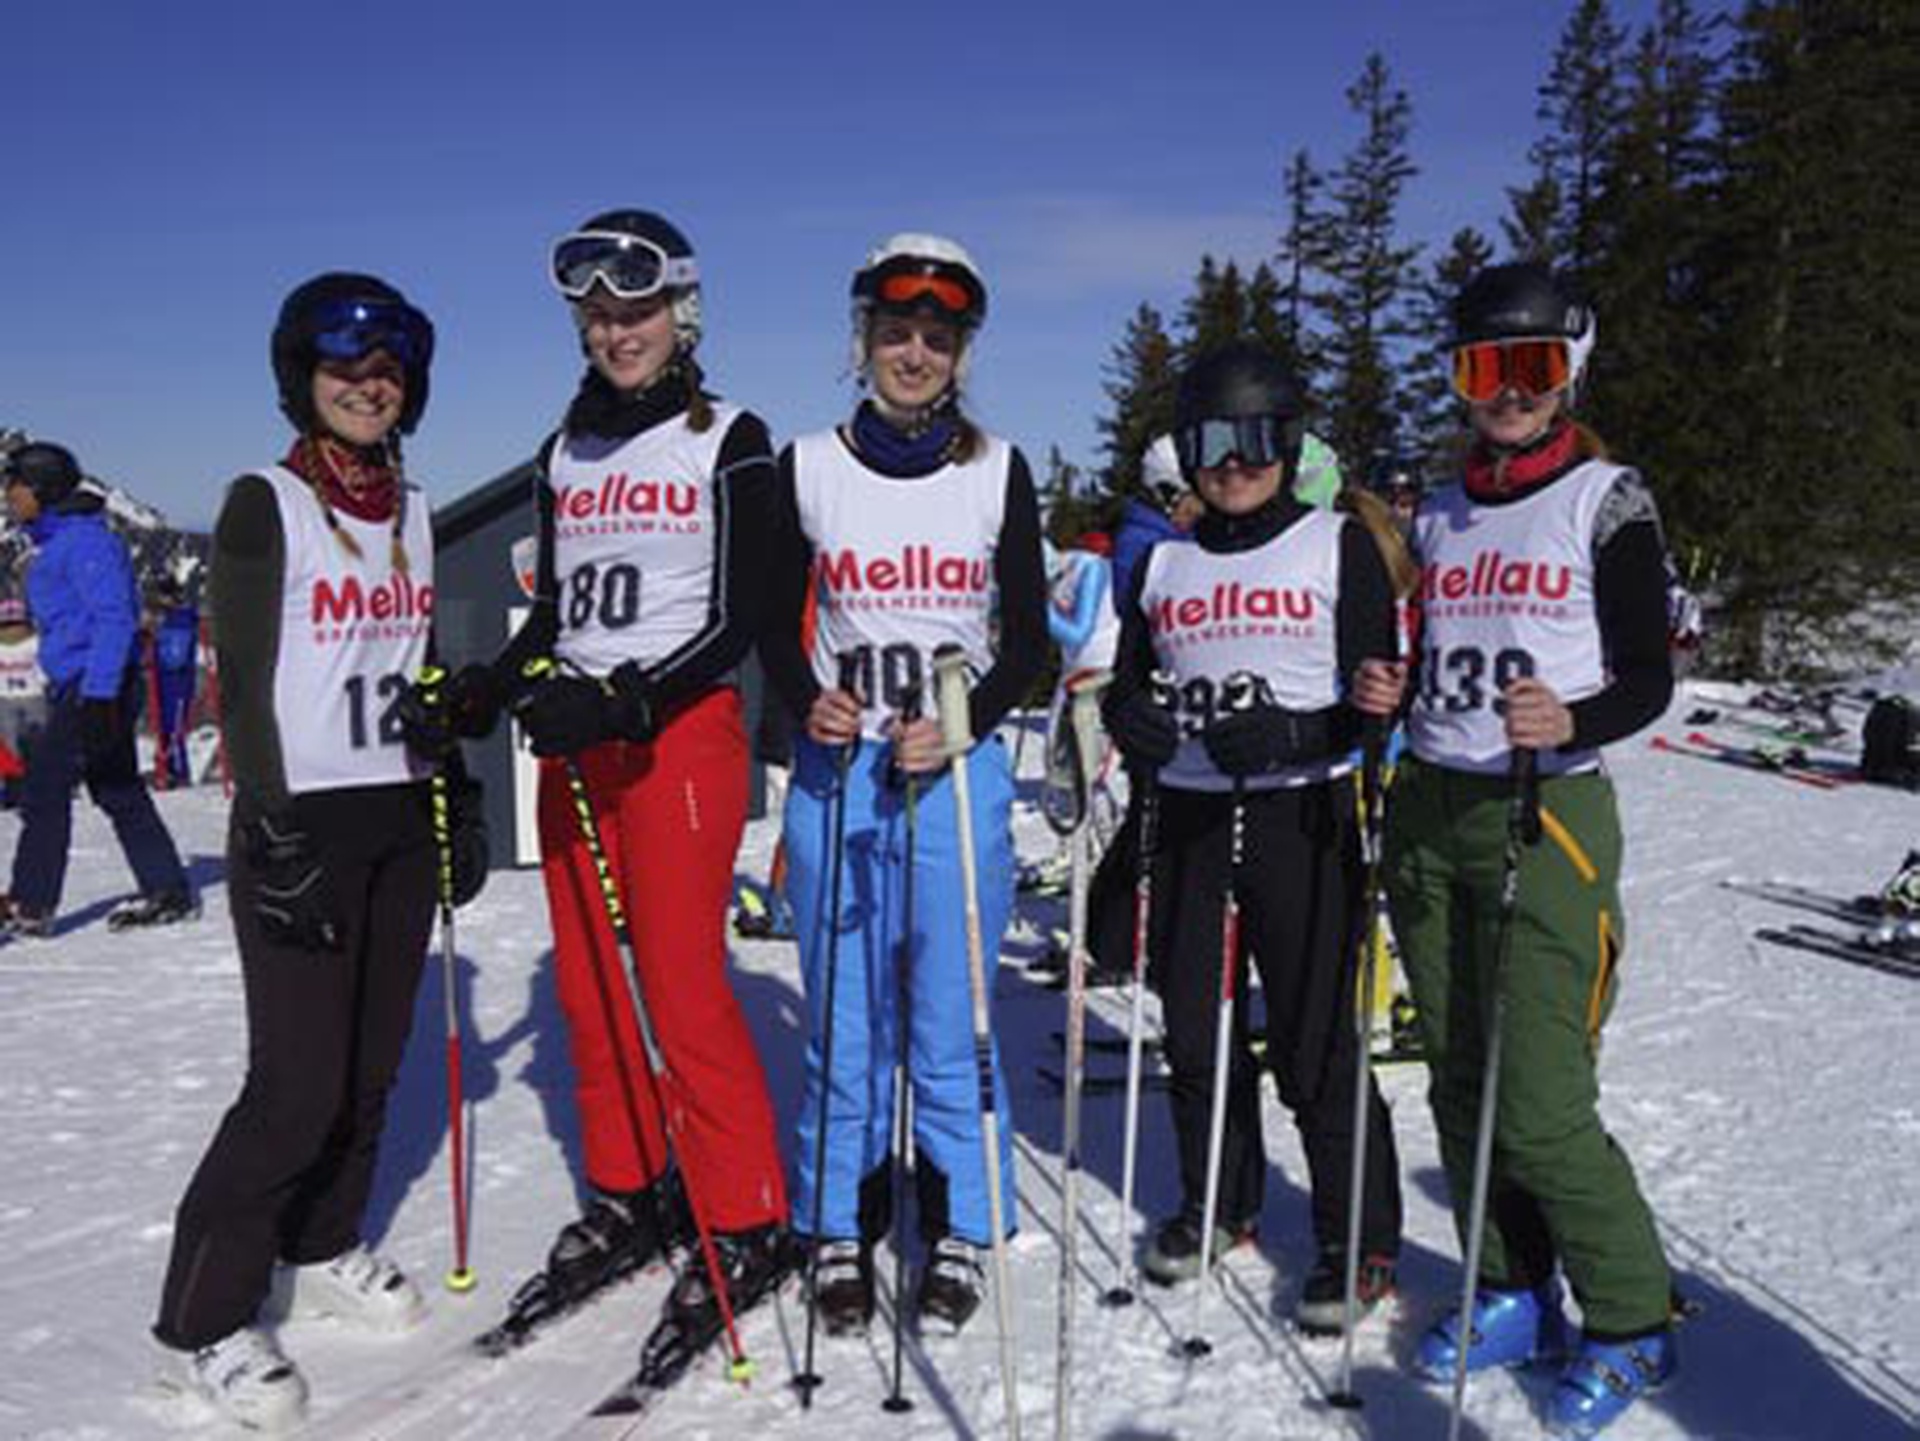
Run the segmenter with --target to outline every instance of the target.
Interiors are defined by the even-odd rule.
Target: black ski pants
[[[1263,1204],[1265,1172],[1256,1063],[1248,1043],[1247,964],[1256,965],[1265,1002],[1266,1061],[1301,1136],[1309,1169],[1313,1231],[1319,1249],[1344,1251],[1350,1193],[1356,1039],[1353,1026],[1362,880],[1354,786],[1350,777],[1319,784],[1246,793],[1239,883],[1241,975],[1230,1054],[1218,1218],[1229,1227],[1254,1222]],[[1161,792],[1154,900],[1166,926],[1155,925],[1154,975],[1164,1010],[1171,1101],[1185,1205],[1197,1216],[1204,1202],[1233,803],[1230,795],[1167,789]],[[1361,1233],[1364,1254],[1398,1255],[1402,1218],[1399,1170],[1388,1110],[1375,1085],[1368,1101],[1369,1147]]]
[[[396,785],[310,793],[296,801],[298,820],[320,846],[345,939],[341,952],[307,951],[270,940],[254,912],[256,878],[237,825],[229,831],[227,875],[246,1000],[249,1062],[241,1095],[225,1115],[181,1202],[155,1335],[181,1350],[203,1347],[250,1323],[269,1289],[275,1259],[303,1265],[328,1259],[355,1246],[371,1185],[388,1094],[401,1060],[436,904],[436,857],[423,787]]]

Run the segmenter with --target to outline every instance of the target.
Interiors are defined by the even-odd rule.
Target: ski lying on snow
[[[1810,926],[1795,925],[1782,928],[1764,928],[1754,933],[1757,939],[1786,948],[1823,955],[1887,973],[1920,980],[1920,944],[1910,941],[1887,944],[1867,935],[1837,933]]]
[[[546,1270],[536,1272],[511,1294],[506,1315],[493,1326],[470,1341],[473,1350],[492,1359],[502,1357],[529,1344],[557,1323],[592,1305],[619,1288],[636,1275],[660,1266],[629,1267],[609,1276],[604,1283],[566,1299],[554,1297]]]
[[[1691,736],[1684,742],[1657,735],[1650,739],[1651,748],[1664,752],[1722,764],[1762,774],[1769,774],[1826,790],[1837,789],[1846,783],[1842,777],[1784,764],[1770,763],[1755,752],[1711,742],[1708,738]]]
[[[1877,897],[1865,894],[1852,897],[1826,892],[1790,882],[1725,878],[1718,883],[1721,887],[1737,893],[1822,915],[1832,919],[1866,926],[1881,921],[1884,913]]]

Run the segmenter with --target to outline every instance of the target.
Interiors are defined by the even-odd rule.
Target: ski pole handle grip
[[[933,657],[937,709],[946,751],[949,757],[965,754],[971,749],[972,740],[966,655],[958,645],[945,645],[936,650]]]

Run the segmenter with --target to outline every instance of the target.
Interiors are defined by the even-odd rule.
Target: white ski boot
[[[296,1426],[304,1417],[308,1392],[304,1379],[268,1333],[251,1326],[239,1329],[219,1341],[194,1352],[162,1347],[166,1370],[163,1379],[169,1385],[199,1397],[224,1418],[249,1429],[275,1433]]]
[[[425,1318],[427,1308],[421,1293],[393,1262],[360,1244],[326,1262],[299,1266],[283,1265],[275,1269],[274,1300],[282,1315],[292,1318],[327,1316],[374,1331],[392,1333],[408,1330]]]

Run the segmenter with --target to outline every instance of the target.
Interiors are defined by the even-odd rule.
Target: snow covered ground
[[[1685,1288],[1706,1310],[1685,1332],[1681,1379],[1616,1428],[1623,1438],[1888,1438],[1920,1429],[1920,1069],[1913,1064],[1920,983],[1754,942],[1754,927],[1801,918],[1717,886],[1724,877],[1780,877],[1850,894],[1877,885],[1920,836],[1920,797],[1861,785],[1827,791],[1652,750],[1640,738],[1612,754],[1629,835],[1626,989],[1607,1036],[1605,1113],[1642,1173]],[[108,935],[104,913],[129,884],[109,832],[82,802],[65,919],[57,938],[0,948],[0,1437],[159,1438],[214,1429],[197,1406],[154,1389],[148,1336],[177,1196],[240,1077],[243,1020],[220,861],[225,810],[216,786],[160,797],[207,899],[203,922],[154,934]],[[503,872],[460,920],[457,990],[466,1015],[478,1289],[459,1297],[437,1287],[451,1257],[440,968],[429,967],[368,1224],[369,1234],[433,1290],[431,1322],[400,1341],[372,1341],[317,1322],[288,1325],[282,1337],[314,1387],[310,1436],[349,1438],[533,1438],[563,1435],[623,1374],[667,1284],[663,1272],[643,1276],[515,1358],[493,1363],[462,1354],[572,1211],[579,1154],[537,875]],[[1125,1312],[1096,1304],[1115,1267],[1120,1100],[1089,1097],[1074,1412],[1076,1435],[1134,1441],[1179,1437],[1441,1436],[1448,1397],[1410,1378],[1401,1366],[1425,1317],[1456,1293],[1456,1256],[1418,1069],[1387,1074],[1406,1171],[1410,1224],[1397,1314],[1371,1323],[1358,1350],[1362,1413],[1334,1413],[1321,1398],[1339,1370],[1338,1344],[1297,1339],[1274,1316],[1291,1303],[1307,1253],[1302,1161],[1283,1112],[1268,1109],[1274,1171],[1259,1250],[1234,1254],[1203,1322],[1217,1349],[1199,1364],[1169,1353],[1194,1324],[1194,1293],[1155,1293]],[[789,1388],[804,1317],[791,1293],[745,1327],[760,1379],[742,1392],[709,1364],[647,1420],[646,1435],[883,1438],[1001,1434],[1005,1418],[990,1311],[960,1341],[909,1342],[906,1416],[883,1413],[890,1352],[884,1319],[868,1340],[823,1342],[824,1389],[806,1414]],[[1034,928],[1015,932],[998,977],[999,1012],[1014,1085],[1022,1231],[1014,1247],[1025,1431],[1052,1433],[1060,1102],[1034,1068],[1053,1064],[1063,1002],[1024,974],[1059,903],[1022,900]],[[740,945],[737,981],[789,1120],[799,1091],[800,1013],[790,946]],[[1468,1434],[1534,1436],[1550,1377],[1531,1373],[1475,1381]],[[1172,1205],[1171,1150],[1159,1098],[1149,1096],[1141,1190],[1149,1215]],[[739,868],[762,875],[773,834],[765,822],[751,828]],[[1022,850],[1039,857],[1053,844],[1031,808],[1022,808]],[[1097,996],[1097,1032],[1120,1017],[1119,997]],[[1678,736],[1697,697],[1681,700],[1661,730]],[[18,821],[0,817],[0,852],[9,853]]]

